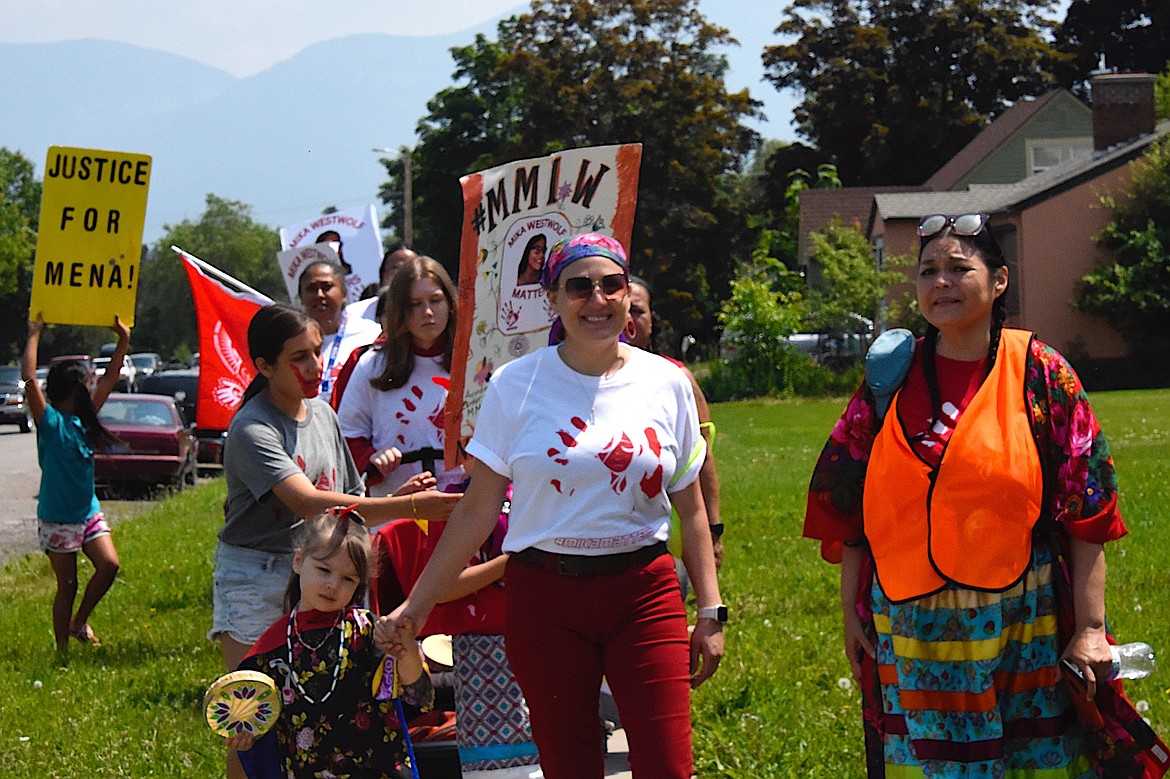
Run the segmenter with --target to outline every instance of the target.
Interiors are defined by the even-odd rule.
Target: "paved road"
[[[0,431],[0,565],[11,558],[37,549],[36,528],[36,494],[39,486],[40,470],[37,462],[35,433],[21,434],[15,426],[1,426]]]
[[[38,550],[36,531],[36,495],[39,487],[40,471],[37,458],[35,433],[21,434],[15,426],[1,426],[0,431],[0,566],[13,558]],[[112,525],[123,519],[135,516],[153,504],[151,500],[145,499],[137,501],[102,501],[102,507]]]

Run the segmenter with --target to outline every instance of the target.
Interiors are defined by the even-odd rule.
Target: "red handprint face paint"
[[[319,394],[320,388],[320,383],[319,370],[315,376],[306,376],[301,367],[294,363],[291,363],[290,368],[296,377],[301,388],[303,394],[306,399],[310,399],[315,397]]]

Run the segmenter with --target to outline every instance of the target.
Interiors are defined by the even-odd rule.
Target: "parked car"
[[[120,440],[105,451],[95,453],[95,481],[101,486],[129,484],[142,485],[171,485],[181,490],[188,484],[194,484],[197,472],[198,443],[190,425],[185,424],[172,397],[162,395],[113,393],[109,396],[99,413],[102,424]]]
[[[140,392],[171,396],[175,399],[185,422],[190,425],[197,424],[197,409],[199,369],[161,370],[142,380],[139,388]],[[194,433],[199,442],[199,465],[201,473],[215,472],[222,469],[223,444],[226,438],[226,430],[200,428],[195,426]]]
[[[19,366],[0,366],[0,424],[17,424],[23,434],[32,431],[32,417],[28,406],[24,388],[26,383],[21,379]]]
[[[797,332],[779,339],[796,353],[805,355],[817,363],[839,369],[855,363],[863,358],[873,338],[873,321],[857,314],[851,314],[849,327],[815,332]],[[720,337],[720,357],[724,360],[731,360],[740,348],[746,348],[735,331],[725,330]]]
[[[119,372],[119,378],[115,386],[116,391],[129,393],[137,391],[137,372],[133,364],[125,358]],[[92,363],[96,378],[104,375],[106,368],[112,358],[107,356],[100,356],[93,359]]]
[[[140,388],[143,379],[152,375],[162,369],[162,361],[160,357],[157,353],[140,353],[129,354],[127,358],[136,370],[137,378]]]

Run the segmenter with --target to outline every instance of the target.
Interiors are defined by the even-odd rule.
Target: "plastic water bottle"
[[[1129,644],[1110,646],[1113,658],[1113,670],[1110,678],[1129,679],[1137,679],[1147,676],[1155,670],[1156,666],[1154,653],[1151,647],[1143,642],[1134,642]]]

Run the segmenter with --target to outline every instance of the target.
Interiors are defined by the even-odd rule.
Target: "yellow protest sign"
[[[47,323],[109,326],[116,315],[129,326],[133,325],[144,224],[152,159],[149,155],[55,146],[48,149],[44,178],[30,311],[32,319],[40,312]]]

